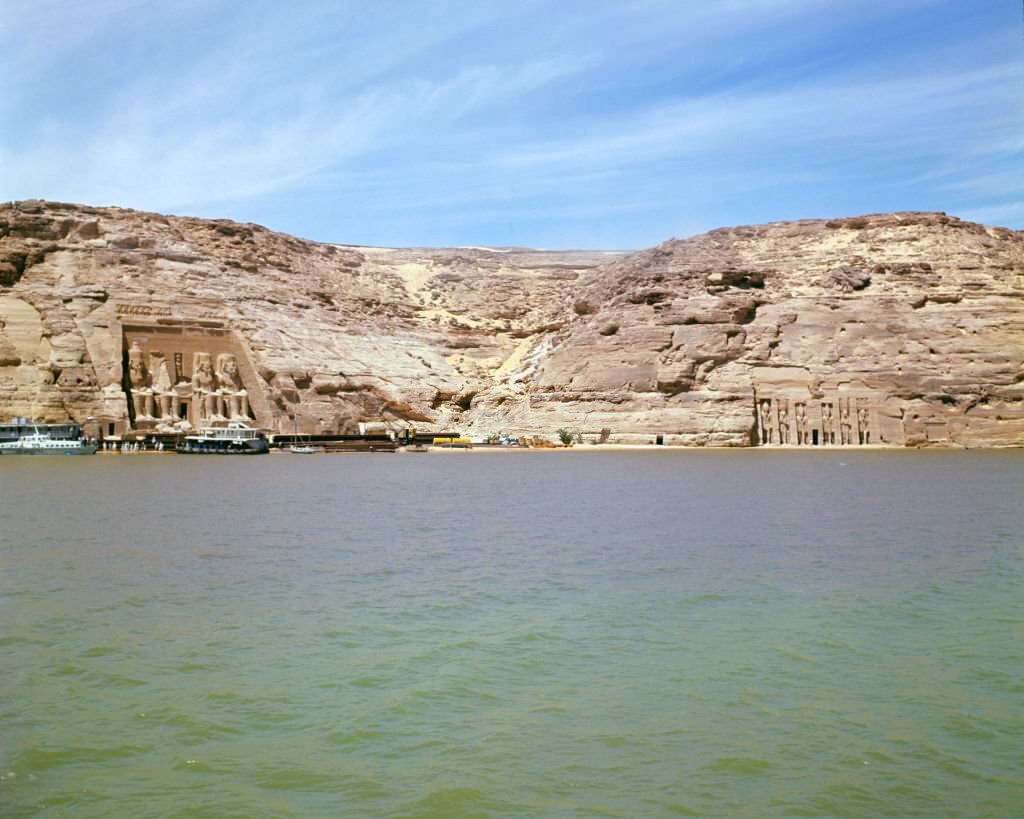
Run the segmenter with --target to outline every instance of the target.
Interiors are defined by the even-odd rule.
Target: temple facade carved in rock
[[[272,421],[260,381],[240,340],[231,331],[207,326],[192,326],[182,323],[157,325],[127,324],[123,325],[124,365],[124,386],[131,428],[171,432],[214,425],[231,421],[242,421],[268,427]]]
[[[877,399],[871,395],[835,393],[817,398],[811,397],[807,390],[802,394],[757,394],[755,398],[755,446],[863,446],[889,443],[881,432],[875,405]]]
[[[840,378],[832,379],[812,378],[803,368],[781,368],[774,370],[766,368],[757,373],[753,393],[754,426],[752,443],[756,446],[843,446],[904,445],[905,433],[900,405],[884,392],[858,378]]]

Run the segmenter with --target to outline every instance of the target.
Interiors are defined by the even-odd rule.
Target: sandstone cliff
[[[33,201],[0,206],[0,419],[21,414],[42,420],[93,419],[106,431],[193,426],[203,412],[227,412],[230,391],[248,394],[246,413],[269,430],[352,431],[359,422],[412,423],[422,429],[456,428],[479,436],[498,432],[551,436],[560,427],[589,440],[740,446],[756,444],[1021,445],[1024,434],[1024,233],[966,223],[941,214],[907,213],[724,229],[634,254],[471,248],[398,250],[320,244],[271,232],[261,226]],[[215,384],[221,403],[197,407],[197,361],[237,361],[239,385]]]

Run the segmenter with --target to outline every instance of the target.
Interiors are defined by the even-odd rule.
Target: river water
[[[0,816],[148,817],[365,816],[1012,816],[1024,805],[1024,461],[1023,453],[677,452],[556,452],[180,458],[173,456],[0,458]]]

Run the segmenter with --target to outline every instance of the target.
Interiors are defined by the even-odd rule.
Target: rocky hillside
[[[353,431],[359,422],[412,423],[421,428],[550,436],[561,427],[586,440],[739,446],[756,444],[1021,445],[1024,436],[1024,234],[931,214],[907,213],[724,229],[634,254],[471,248],[398,250],[320,244],[241,224],[37,201],[0,205],[0,419],[20,415],[45,420],[94,420],[107,435],[148,428],[179,429],[241,411],[269,430]],[[228,360],[239,374],[202,377],[203,364]]]

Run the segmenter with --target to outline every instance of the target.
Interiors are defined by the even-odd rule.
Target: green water
[[[0,458],[0,817],[437,816],[1020,816],[1024,798],[1024,456],[1020,453],[649,453],[200,457]]]

